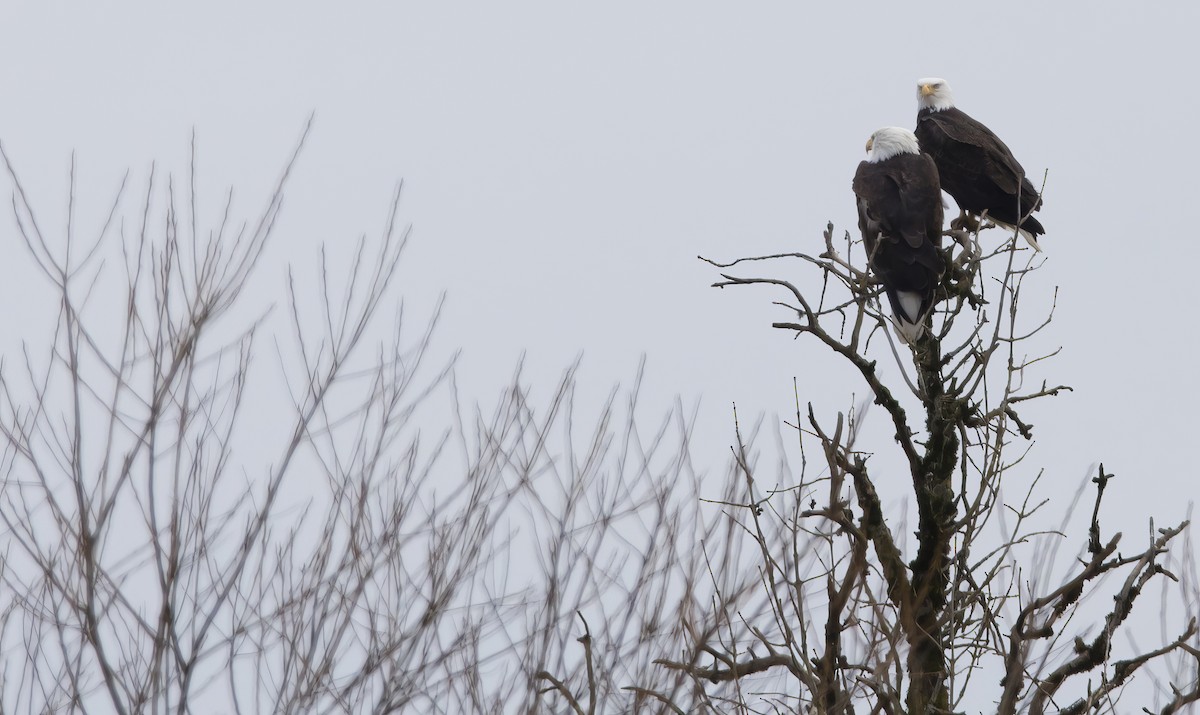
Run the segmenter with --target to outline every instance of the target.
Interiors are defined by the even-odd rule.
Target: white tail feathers
[[[911,317],[920,318],[921,314],[922,296],[920,293],[907,291],[896,291],[897,302],[905,315],[896,317],[901,320]]]
[[[1019,234],[1036,252],[1042,252],[1042,249],[1036,237],[1032,233],[1025,229],[1016,227],[1012,224],[997,220],[993,216],[986,217],[998,226],[1011,231],[1015,229]]]
[[[1043,250],[1038,242],[1036,237],[1030,232],[1024,229],[1017,228],[1018,232],[1035,251],[1040,253]]]
[[[909,323],[901,318],[897,318],[892,321],[898,338],[907,345],[913,345],[922,335],[925,329],[923,324],[919,324]]]
[[[894,294],[899,309],[894,317],[893,323],[896,329],[898,337],[907,344],[912,345],[924,332],[924,316],[921,311],[922,305],[922,296],[919,292],[897,291]],[[916,316],[916,322],[909,321],[907,316]]]

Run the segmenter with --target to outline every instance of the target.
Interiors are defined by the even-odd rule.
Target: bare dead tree
[[[1015,503],[1004,498],[1003,482],[1026,457],[1035,429],[1021,414],[1027,404],[1071,390],[1034,377],[1057,349],[1029,357],[1029,347],[1052,323],[1054,304],[1032,321],[1018,310],[1028,282],[1044,260],[1022,249],[1015,237],[986,250],[978,229],[949,231],[956,242],[945,252],[949,268],[934,326],[910,346],[895,343],[878,303],[879,286],[866,269],[848,232],[840,245],[830,224],[821,254],[789,253],[710,263],[724,271],[717,287],[764,285],[782,290],[791,319],[773,325],[832,351],[856,372],[894,428],[894,453],[856,444],[863,407],[826,422],[797,402],[795,434],[820,446],[820,472],[811,477],[804,460],[787,488],[764,492],[757,484],[740,435],[736,452],[745,483],[739,497],[723,502],[728,514],[759,547],[763,589],[771,606],[765,621],[743,618],[741,633],[726,640],[695,639],[688,658],[659,660],[670,671],[687,673],[699,684],[744,680],[775,672],[789,695],[770,707],[815,712],[948,713],[992,702],[999,712],[1120,712],[1116,702],[1132,676],[1150,663],[1174,659],[1173,674],[1158,712],[1178,712],[1198,699],[1196,620],[1182,624],[1160,644],[1115,658],[1114,642],[1141,595],[1155,581],[1186,603],[1196,603],[1194,579],[1171,591],[1179,577],[1167,566],[1170,546],[1186,530],[1187,522],[1156,531],[1149,543],[1126,556],[1117,550],[1122,534],[1102,535],[1099,504],[1111,477],[1100,467],[1085,556],[1064,575],[1052,573],[1048,565],[1066,533],[1034,526],[1047,501],[1037,496],[1037,479]],[[906,545],[904,514],[888,514],[874,484],[898,472],[908,473],[917,512],[916,544]],[[801,285],[779,278],[738,276],[728,270],[758,262],[797,261],[817,274]],[[1098,604],[1100,593],[1111,593],[1112,605],[1099,607],[1099,632],[1089,637],[1081,603]],[[822,554],[818,565],[798,557],[809,552]],[[762,701],[739,694],[740,709]],[[1188,558],[1174,561],[1189,574],[1195,567]],[[1114,592],[1106,575],[1122,581]]]

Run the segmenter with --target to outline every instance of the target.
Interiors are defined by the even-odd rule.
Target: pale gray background
[[[403,271],[402,293],[418,313],[449,293],[437,350],[464,349],[459,372],[465,397],[490,402],[526,350],[529,376],[547,392],[563,366],[583,352],[583,382],[600,398],[647,354],[646,409],[668,408],[674,394],[700,407],[697,453],[717,470],[730,441],[730,409],[785,415],[792,409],[792,377],[823,410],[844,409],[864,388],[811,344],[797,344],[768,325],[784,316],[768,289],[712,290],[716,271],[696,260],[796,250],[817,252],[824,223],[855,227],[850,181],[868,135],[879,126],[915,124],[914,80],[931,75],[949,79],[961,107],[996,130],[1034,177],[1049,169],[1043,220],[1048,264],[1036,279],[1038,292],[1059,288],[1058,318],[1042,345],[1064,349],[1037,377],[1074,385],[1077,392],[1026,411],[1041,440],[1027,461],[1064,500],[1096,460],[1118,474],[1108,523],[1144,536],[1147,517],[1178,521],[1195,493],[1194,447],[1198,430],[1193,267],[1196,263],[1198,5],[1191,3],[558,3],[141,3],[8,3],[0,13],[0,135],[49,226],[61,227],[70,152],[78,152],[84,226],[94,226],[126,167],[140,188],[151,160],[178,172],[185,167],[191,129],[197,133],[202,188],[213,193],[234,184],[245,211],[259,206],[311,110],[318,118],[288,195],[282,222],[264,265],[261,304],[271,303],[286,261],[310,262],[322,240],[337,246],[381,227],[394,182],[406,180],[402,217],[416,228]],[[1,274],[5,342],[43,335],[28,267],[10,223],[0,233],[5,259]],[[201,208],[215,218],[219,192]],[[901,500],[906,484],[880,487]]]

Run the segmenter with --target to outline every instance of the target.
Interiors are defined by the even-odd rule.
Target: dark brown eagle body
[[[937,164],[942,188],[954,198],[960,209],[975,215],[985,214],[996,222],[1011,227],[1018,226],[1032,245],[1040,250],[1036,238],[1046,232],[1041,223],[1028,214],[1042,207],[1039,194],[1008,146],[986,126],[954,106],[953,95],[947,82],[939,77],[918,80],[918,114],[915,132],[921,151],[929,154]]]
[[[894,314],[907,338],[916,338],[931,312],[937,288],[944,272],[944,261],[940,251],[943,217],[938,170],[930,155],[905,152],[877,161],[864,161],[860,163],[853,182],[853,189],[858,198],[859,224],[871,269],[883,284]]]

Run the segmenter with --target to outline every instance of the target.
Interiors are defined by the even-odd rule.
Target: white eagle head
[[[938,111],[953,108],[954,104],[953,94],[948,83],[942,78],[930,77],[917,80],[917,96],[919,109],[927,109]]]
[[[874,132],[866,143],[867,157],[866,161],[870,163],[876,163],[900,154],[920,154],[918,141],[914,133],[907,129],[900,127],[884,127]]]

